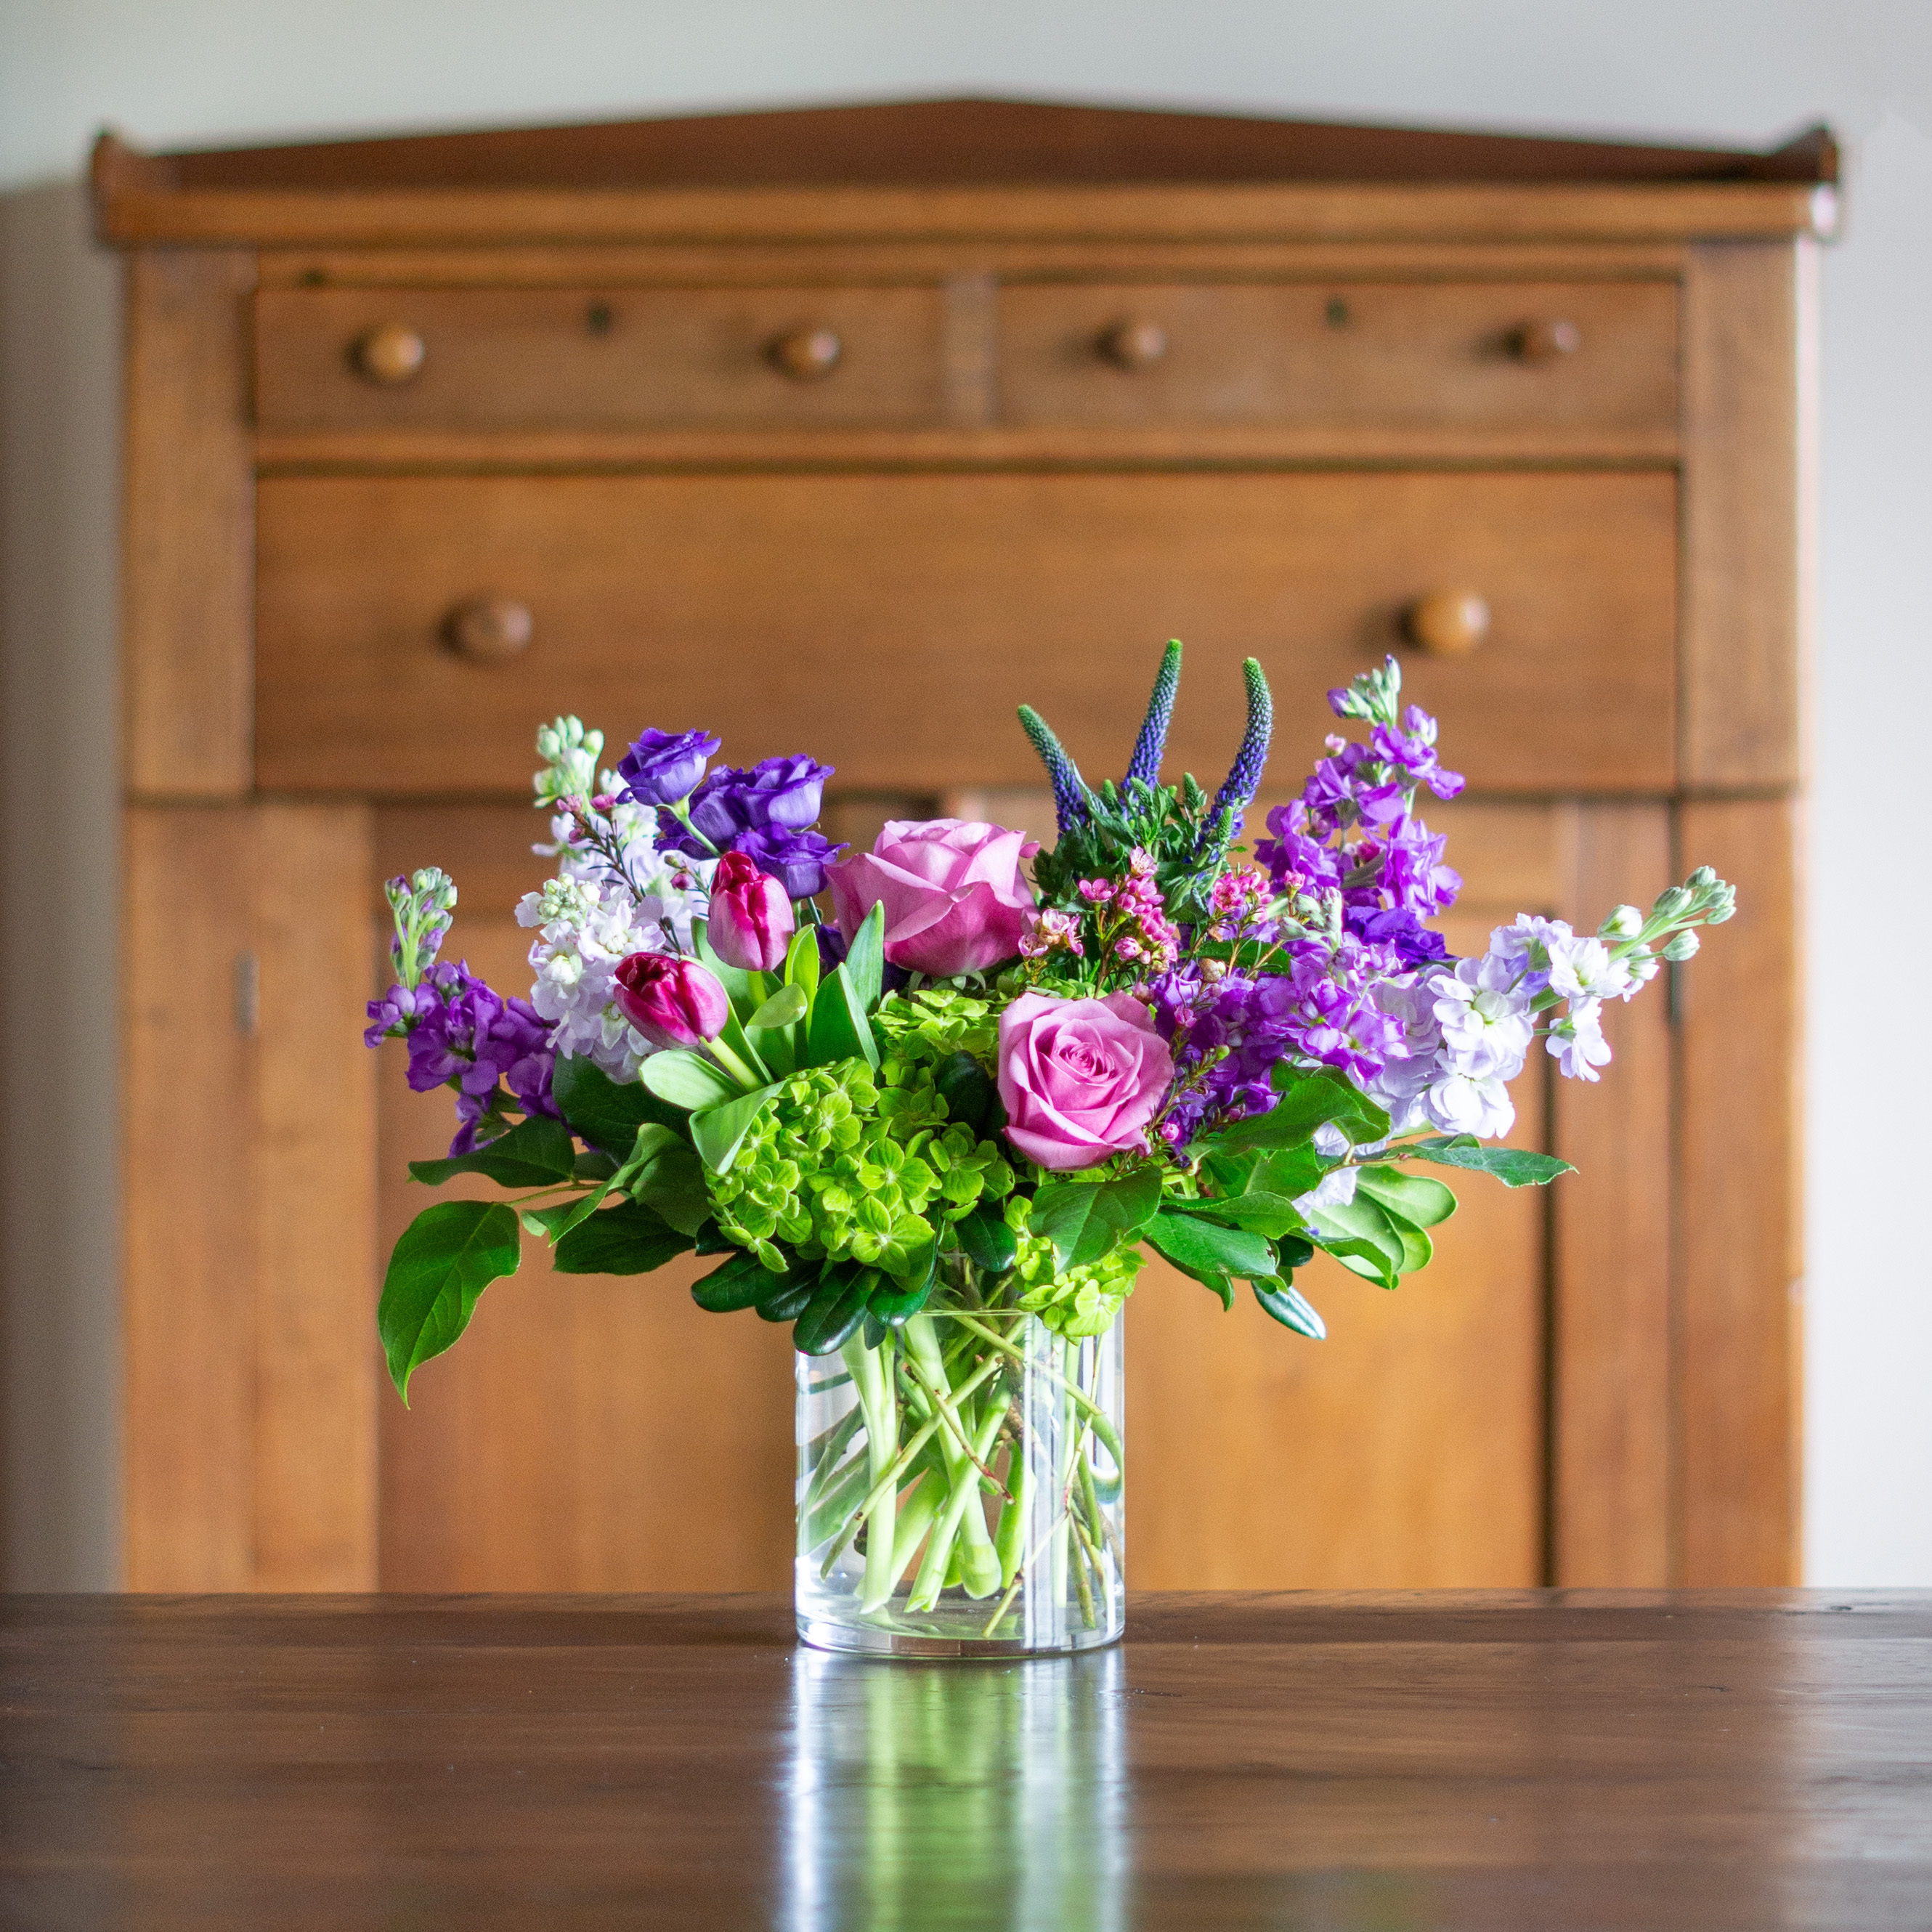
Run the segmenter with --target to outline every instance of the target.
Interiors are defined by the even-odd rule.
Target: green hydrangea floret
[[[1018,1252],[1010,1278],[1022,1290],[1016,1304],[1053,1331],[1071,1340],[1105,1334],[1121,1310],[1145,1258],[1138,1246],[1118,1247],[1096,1262],[1058,1273],[1054,1248],[1048,1240],[1025,1233],[1028,1203],[1021,1196],[1008,1202],[1005,1217],[1018,1236]]]

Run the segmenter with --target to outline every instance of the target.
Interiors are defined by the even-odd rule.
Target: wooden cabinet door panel
[[[1239,659],[1258,656],[1274,679],[1281,716],[1315,740],[1327,691],[1397,646],[1410,601],[1444,586],[1480,592],[1493,614],[1487,640],[1463,658],[1411,657],[1414,696],[1450,719],[1444,757],[1486,790],[1658,792],[1671,783],[1674,716],[1676,490],[1668,474],[1242,474],[269,478],[260,487],[256,778],[266,789],[407,797],[524,794],[536,723],[570,710],[614,733],[700,720],[725,731],[734,758],[809,748],[856,790],[922,791],[1036,783],[1038,768],[1012,714],[1020,701],[1036,704],[1096,776],[1118,769],[1132,741],[1160,640],[1186,639],[1192,667],[1170,746],[1173,764],[1217,777],[1232,752]],[[532,614],[529,648],[507,662],[472,662],[442,642],[448,614],[484,594],[516,600]]]
[[[1677,417],[1677,290],[1673,281],[1581,284],[1084,284],[1008,286],[1000,292],[999,419],[1016,424],[1273,424],[1350,428],[1594,428],[1610,433],[1673,432]],[[1138,362],[1123,332],[1136,326],[1159,332],[1151,358]]]

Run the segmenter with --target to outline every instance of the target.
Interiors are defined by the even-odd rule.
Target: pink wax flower
[[[770,971],[783,964],[796,926],[791,902],[783,885],[742,852],[731,850],[720,857],[712,878],[708,926],[709,942],[719,958],[729,965],[748,971]]]
[[[927,821],[890,821],[884,826],[871,853],[852,854],[830,868],[830,880],[840,930],[849,944],[874,904],[884,906],[884,958],[892,964],[938,979],[980,970],[1016,956],[1031,923],[1034,900],[1021,864],[1040,849],[1024,833],[976,821],[941,819]]]
[[[1008,1116],[1007,1136],[1016,1148],[1043,1168],[1072,1171],[1096,1165],[1115,1153],[1145,1146],[1145,1131],[1174,1077],[1172,1053],[1143,1003],[1127,993],[1072,1000],[1030,992],[1016,999],[1000,1018],[997,1085]]]
[[[713,974],[691,960],[668,954],[640,951],[623,959],[614,974],[614,998],[625,1016],[639,1032],[658,1047],[694,1047],[718,1036],[728,1017],[730,1002],[724,987]]]

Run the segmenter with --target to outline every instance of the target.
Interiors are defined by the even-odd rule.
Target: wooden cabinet
[[[1336,1270],[1312,1285],[1333,1339],[1304,1343],[1150,1267],[1129,1312],[1134,1578],[1139,1586],[1781,1582],[1795,1562],[1796,880],[1814,245],[1831,217],[1828,140],[1760,156],[969,103],[197,155],[98,154],[103,228],[130,252],[126,610],[125,1567],[135,1587],[742,1588],[780,1584],[788,1564],[790,1413],[784,1334],[695,1310],[679,1268],[634,1281],[524,1276],[491,1290],[462,1348],[419,1377],[407,1412],[381,1387],[371,1320],[382,1252],[418,1204],[403,1164],[447,1138],[446,1096],[413,1095],[359,1045],[358,1009],[380,979],[380,880],[434,862],[461,881],[454,947],[501,985],[524,975],[514,898],[542,876],[527,788],[536,723],[568,710],[610,732],[704,722],[740,760],[806,748],[838,767],[828,812],[840,837],[939,807],[1051,830],[1013,706],[1037,703],[1094,772],[1119,764],[1162,640],[1190,647],[1172,759],[1211,778],[1230,755],[1240,658],[1268,665],[1281,721],[1269,792],[1291,794],[1326,727],[1323,692],[1394,649],[1472,789],[1441,815],[1468,882],[1452,944],[1527,910],[1593,919],[1707,860],[1740,883],[1742,913],[1672,985],[1612,1016],[1618,1064],[1600,1087],[1525,1082],[1520,1133],[1582,1168],[1546,1196],[1470,1189],[1431,1269],[1391,1299]]]

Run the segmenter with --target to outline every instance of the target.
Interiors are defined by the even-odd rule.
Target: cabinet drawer
[[[257,776],[266,789],[391,796],[526,796],[536,724],[566,710],[616,734],[701,724],[723,732],[733,760],[804,748],[838,766],[841,788],[914,793],[1036,782],[1037,769],[1012,714],[1022,700],[1039,705],[1096,779],[1124,764],[1162,640],[1186,640],[1191,668],[1171,743],[1171,767],[1218,779],[1234,748],[1242,657],[1259,656],[1275,683],[1285,733],[1270,782],[1297,783],[1329,724],[1323,694],[1395,647],[1409,602],[1440,588],[1477,591],[1493,614],[1486,640],[1453,660],[1408,652],[1413,696],[1444,715],[1444,758],[1493,791],[1655,791],[1672,778],[1676,489],[1665,474],[1353,474],[866,475],[265,478],[259,494]],[[467,658],[445,642],[452,611],[487,596],[526,610],[528,644],[507,658]]]
[[[1015,425],[1271,424],[1339,428],[1563,428],[1656,434],[1675,430],[1677,407],[1677,318],[1676,285],[1662,281],[1534,284],[1048,285],[1007,287],[999,296],[1000,416]]]
[[[941,295],[935,288],[265,290],[256,297],[257,418],[264,431],[616,430],[689,427],[916,426],[938,421],[942,402]]]

